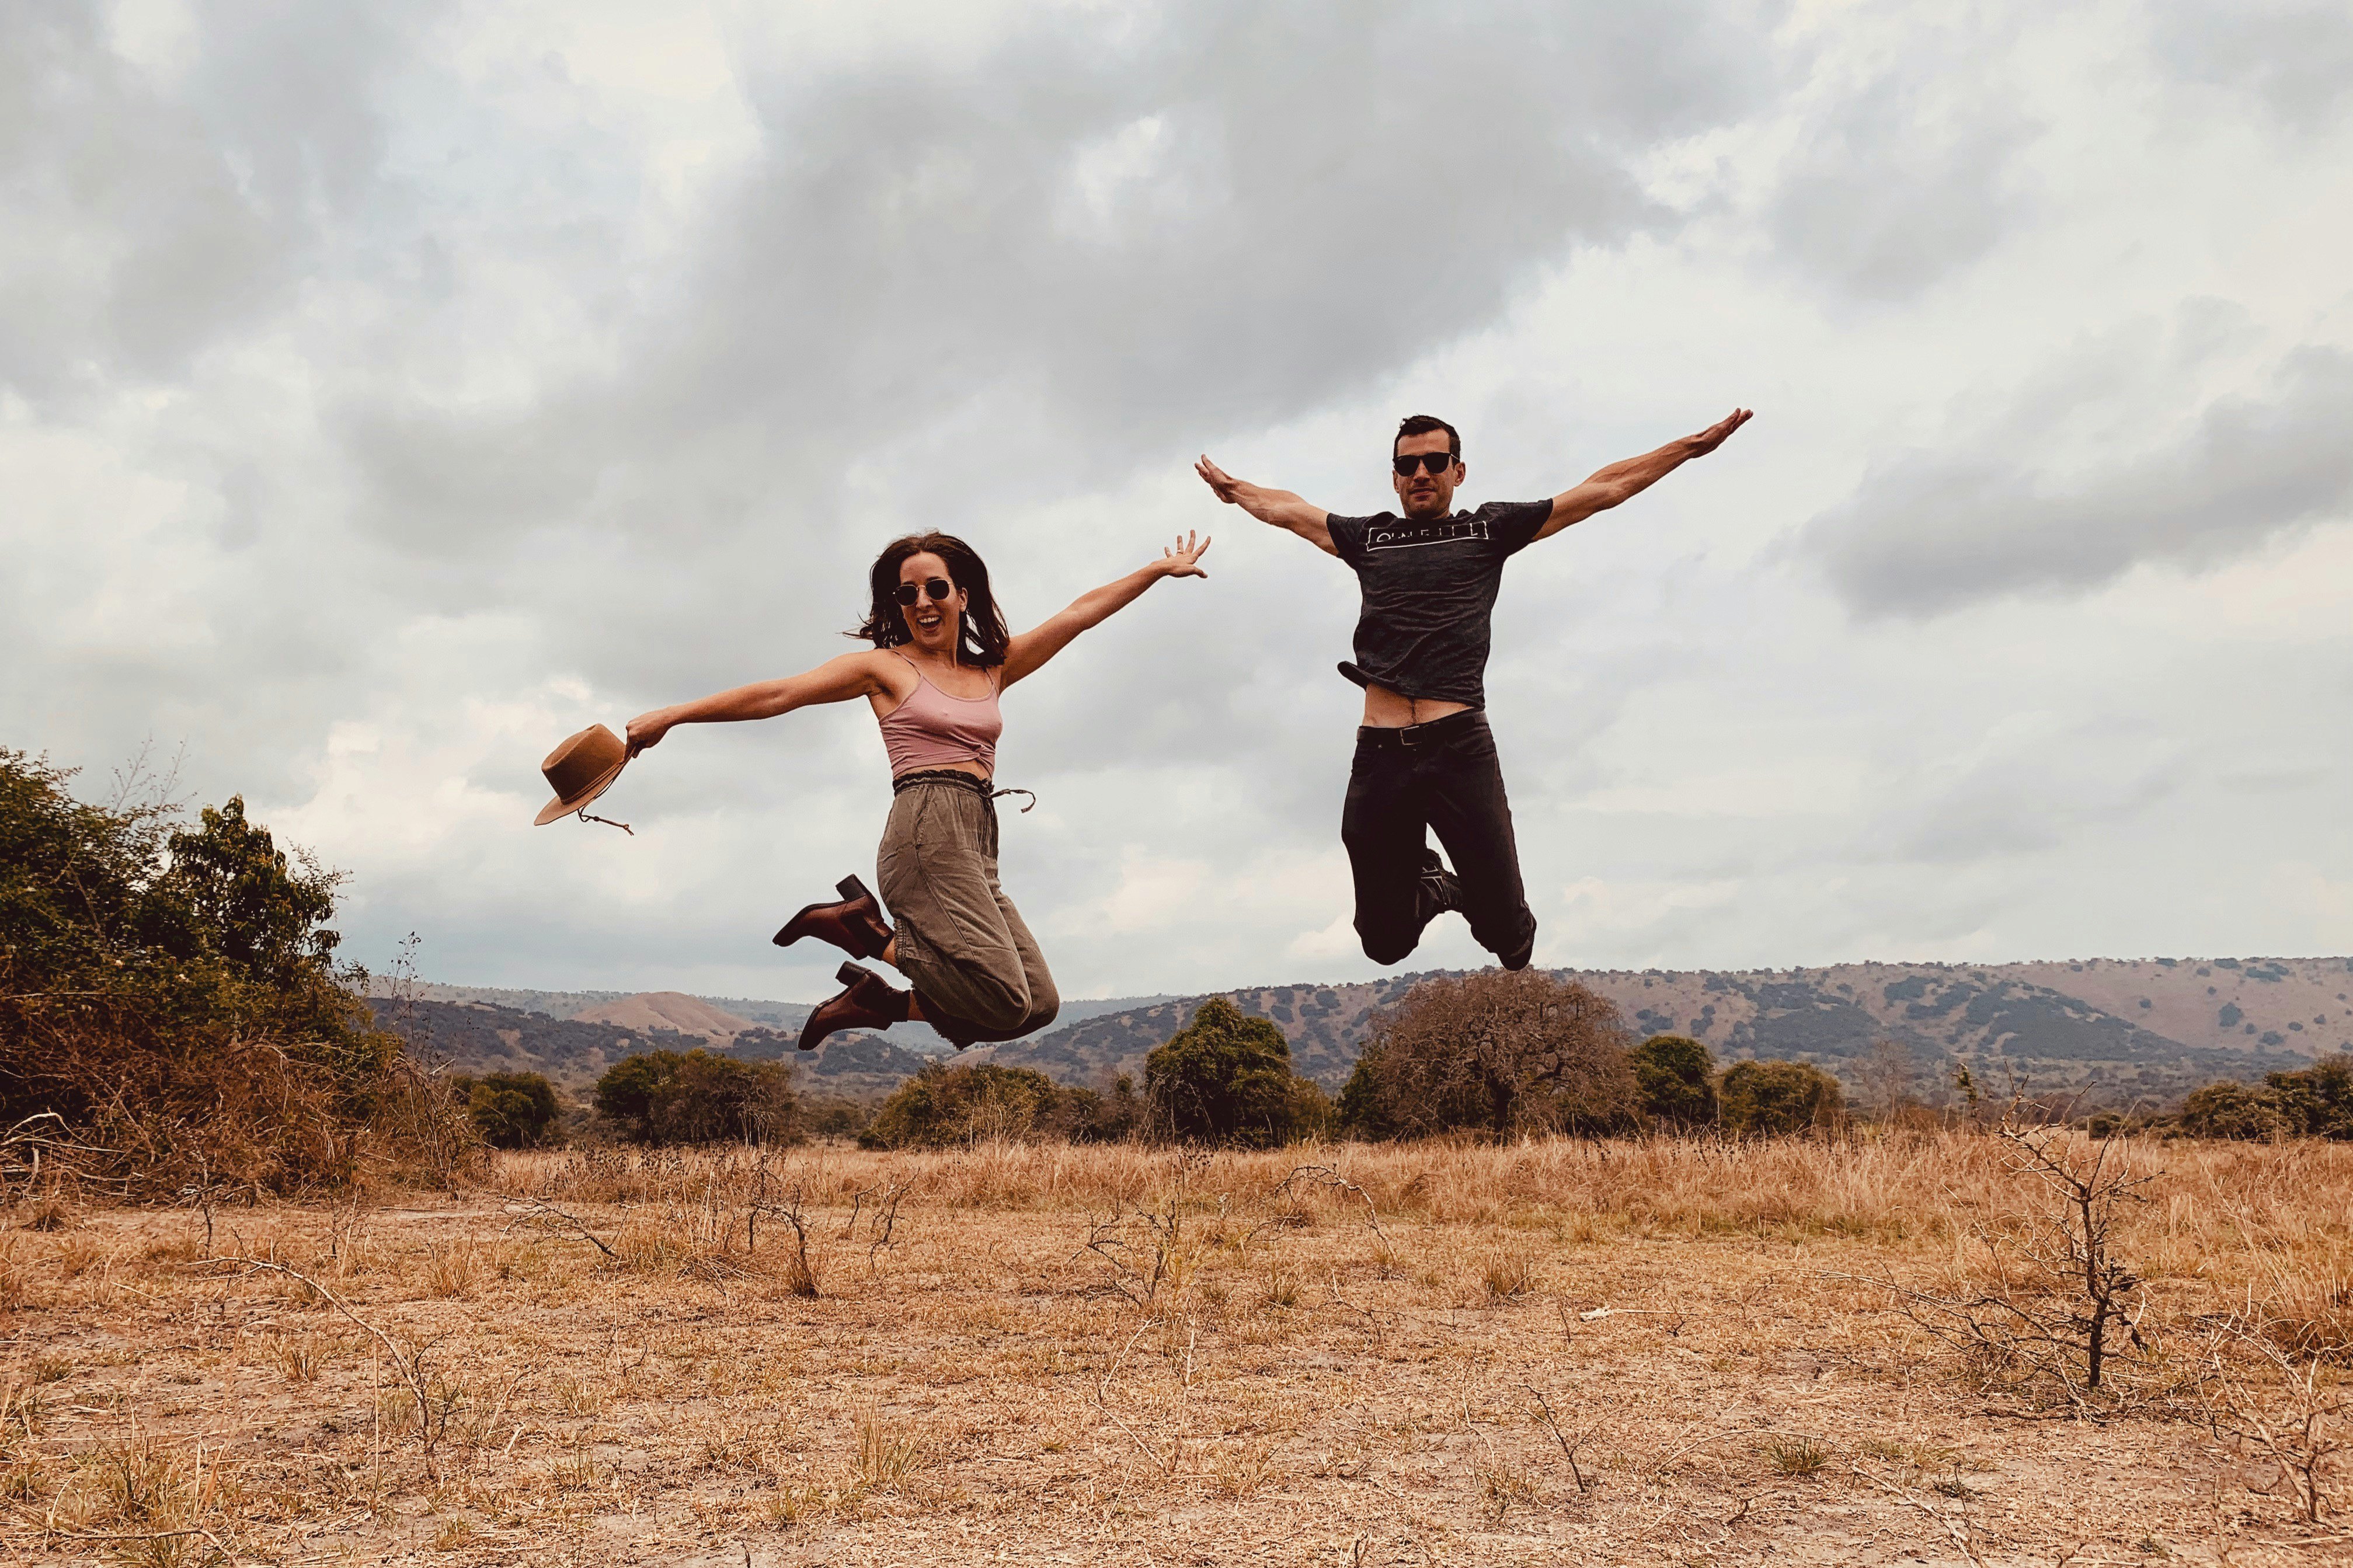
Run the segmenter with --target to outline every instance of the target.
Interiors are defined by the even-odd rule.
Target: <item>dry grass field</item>
[[[1205,1157],[1134,1147],[988,1146],[933,1156],[848,1152],[511,1154],[457,1194],[381,1193],[350,1206],[149,1211],[22,1202],[0,1236],[1,1553],[7,1562],[594,1563],[2299,1563],[2353,1560],[2346,1477],[2331,1468],[2342,1345],[2353,1331],[2353,1147],[2108,1144],[2106,1167],[2152,1178],[2121,1203],[2111,1236],[2132,1331],[2098,1391],[2043,1373],[2028,1323],[2064,1317],[2069,1299],[2027,1256],[2066,1217],[1995,1137],[1953,1132],[1833,1144],[1673,1142],[1335,1148]],[[1970,1346],[1938,1304],[1975,1300],[1989,1333]]]

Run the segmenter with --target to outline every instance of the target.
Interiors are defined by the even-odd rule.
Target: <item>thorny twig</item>
[[[1388,1239],[1378,1224],[1377,1210],[1372,1199],[1363,1187],[1348,1180],[1332,1167],[1318,1164],[1298,1166],[1276,1186],[1270,1197],[1287,1195],[1294,1183],[1303,1182],[1354,1194],[1366,1204],[1369,1226],[1385,1247]]]
[[[493,1192],[491,1195],[501,1198],[511,1205],[522,1205],[529,1212],[518,1216],[518,1221],[550,1216],[564,1222],[594,1245],[609,1259],[618,1261],[617,1254],[576,1216],[548,1203],[536,1195],[517,1196]]]
[[[423,1373],[424,1347],[406,1354],[387,1332],[359,1316],[342,1298],[301,1270],[276,1260],[246,1257],[227,1257],[206,1260],[199,1267],[227,1265],[240,1269],[242,1278],[259,1272],[273,1272],[293,1279],[319,1295],[344,1317],[381,1344],[415,1402],[418,1412],[420,1440],[428,1473],[437,1482],[439,1478],[434,1453],[438,1433]]]
[[[1166,1470],[1169,1467],[1151,1446],[1109,1406],[1107,1395],[1108,1385],[1135,1342],[1146,1331],[1159,1325],[1162,1320],[1155,1316],[1141,1323],[1098,1382],[1094,1402],[1106,1416],[1125,1432],[1155,1466]]]
[[[1870,1474],[1859,1466],[1850,1466],[1853,1473],[1873,1485],[1894,1494],[1899,1500],[1924,1512],[1937,1522],[1962,1554],[1971,1564],[1981,1564],[1982,1561],[1971,1543],[1965,1521],[1959,1523],[1905,1489]]]
[[[2301,1521],[2318,1525],[2334,1509],[2330,1482],[2347,1442],[2339,1434],[2353,1400],[2342,1386],[2324,1381],[2323,1364],[2350,1348],[2338,1342],[2306,1346],[2300,1360],[2276,1342],[2273,1323],[2259,1314],[2234,1312],[2221,1324],[2221,1337],[2210,1359],[2215,1380],[2208,1391],[2206,1415],[2210,1430],[2261,1450],[2279,1470],[2280,1483]],[[2221,1351],[2221,1342],[2250,1348],[2278,1374],[2287,1408],[2275,1412],[2230,1372]]]
[[[1531,1383],[1524,1382],[1522,1385],[1535,1398],[1544,1423],[1562,1450],[1580,1495],[1589,1490],[1592,1484],[1586,1480],[1577,1461],[1577,1454],[1592,1433],[1590,1428],[1581,1431],[1573,1444],[1567,1438],[1546,1395]]]

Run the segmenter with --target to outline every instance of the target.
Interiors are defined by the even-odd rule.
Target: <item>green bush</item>
[[[635,1054],[616,1064],[601,1077],[592,1095],[596,1110],[628,1141],[659,1146],[735,1142],[770,1143],[787,1142],[793,1137],[795,1101],[788,1068],[777,1063],[748,1063],[698,1048],[684,1053],[662,1050]]]
[[[479,1079],[455,1074],[447,1081],[454,1101],[464,1108],[475,1131],[491,1147],[510,1150],[543,1147],[556,1142],[560,1110],[552,1083],[542,1074],[527,1072],[492,1072]]]
[[[2275,1099],[2263,1089],[2238,1082],[2223,1081],[2207,1085],[2187,1096],[2176,1119],[2180,1131],[2193,1137],[2226,1140],[2265,1140],[2287,1131]]]
[[[1073,1142],[1108,1142],[1127,1141],[1142,1134],[1148,1121],[1148,1107],[1129,1074],[1116,1074],[1108,1093],[1064,1087],[1060,1089],[1062,1098],[1057,1110],[1056,1123]]]
[[[334,873],[278,846],[236,796],[186,822],[169,800],[97,806],[74,798],[70,773],[0,748],[0,1126],[50,1112],[73,1128],[77,1156],[141,1190],[174,1190],[190,1183],[282,1190],[347,1178],[364,1157],[438,1142],[449,1124],[447,1102],[406,1069],[397,1039],[376,1026],[360,994],[364,975],[335,965]]]
[[[1228,998],[1212,997],[1201,1005],[1187,1026],[1146,1057],[1145,1090],[1156,1130],[1180,1141],[1271,1148],[1327,1131],[1331,1119],[1329,1100],[1314,1084],[1293,1074],[1286,1037],[1271,1020],[1244,1014]]]
[[[1681,1130],[1715,1124],[1719,1115],[1719,1106],[1713,1058],[1704,1044],[1687,1037],[1664,1034],[1651,1036],[1628,1054],[1642,1115],[1654,1124]]]
[[[2337,1140],[2353,1139],[2353,1053],[2339,1052],[2320,1059],[2308,1068],[2266,1074],[2265,1081],[2288,1131],[2304,1135]]]
[[[1773,1060],[1738,1062],[1724,1075],[1720,1089],[1721,1121],[1726,1131],[1742,1137],[1781,1136],[1831,1130],[1844,1114],[1843,1092],[1838,1079],[1820,1068],[1806,1062]]]
[[[932,1061],[899,1085],[859,1137],[861,1145],[870,1148],[938,1148],[966,1144],[992,1138],[1023,1139],[1041,1131],[1041,1123],[1050,1121],[1066,1091],[1046,1075],[1034,1069],[984,1063],[946,1064]]]

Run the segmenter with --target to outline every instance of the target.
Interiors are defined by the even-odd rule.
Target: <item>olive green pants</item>
[[[953,773],[911,774],[896,783],[893,805],[878,850],[877,875],[882,900],[894,919],[898,967],[912,984],[925,1019],[957,1047],[1017,1038],[1050,1025],[1060,1010],[1057,988],[1030,931],[997,881],[998,825],[992,799],[980,781]]]

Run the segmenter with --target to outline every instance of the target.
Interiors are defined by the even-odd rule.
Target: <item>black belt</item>
[[[1359,726],[1357,732],[1359,744],[1368,744],[1377,748],[1407,748],[1444,743],[1462,733],[1486,726],[1482,709],[1469,709],[1424,723],[1401,727]]]
[[[1008,795],[1020,795],[1028,797],[1028,804],[1018,809],[1026,814],[1035,806],[1035,794],[1025,789],[993,787],[993,781],[952,769],[914,770],[894,777],[892,783],[894,795],[917,786],[936,784],[966,789],[974,793],[993,808],[993,799]]]

